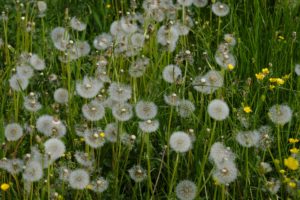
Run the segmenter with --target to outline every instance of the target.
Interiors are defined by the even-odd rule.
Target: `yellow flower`
[[[282,36],[278,36],[278,39],[282,40],[286,39]]]
[[[252,112],[252,110],[250,106],[246,106],[243,108],[244,112],[248,113]]]
[[[285,82],[283,79],[279,78],[278,79],[277,77],[276,82],[278,85],[283,85]]]
[[[290,74],[286,74],[288,75],[285,75],[281,78],[284,80],[290,79],[289,78]]]
[[[232,64],[228,64],[227,67],[230,71],[234,69],[234,66]]]
[[[273,85],[271,85],[269,86],[270,90],[272,90],[276,87]]]
[[[299,152],[299,149],[298,149],[294,147],[295,148],[290,149],[290,151],[291,153],[296,154]]]
[[[277,82],[277,78],[269,78],[269,81],[272,83],[276,83]]]
[[[299,142],[299,140],[297,139],[291,138],[290,137],[288,141],[290,141],[288,142],[294,144]]]
[[[260,73],[256,74],[255,75],[258,80],[263,80],[265,76],[264,74]]]
[[[111,8],[111,4],[108,4],[107,3],[106,8],[110,9],[108,8]]]
[[[263,74],[265,75],[269,74],[269,69],[267,68],[263,68],[262,71]]]
[[[296,183],[292,181],[287,184],[292,188],[295,188],[296,187]]]
[[[289,157],[286,159],[284,159],[284,165],[288,167],[289,169],[293,170],[297,170],[299,168],[299,164],[298,160],[297,160],[294,158],[290,156],[291,157]]]
[[[7,191],[10,187],[10,185],[6,183],[2,183],[4,184],[1,184],[1,190],[3,191]]]
[[[285,172],[285,171],[286,170],[282,169],[278,171],[282,174],[286,173]]]
[[[92,189],[94,187],[90,184],[89,183],[86,187],[86,189]]]
[[[100,137],[104,138],[105,137],[105,133],[104,132],[100,132],[99,135]]]

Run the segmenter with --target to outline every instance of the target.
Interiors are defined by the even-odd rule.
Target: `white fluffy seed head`
[[[176,152],[180,153],[184,153],[191,149],[192,148],[192,144],[191,137],[186,133],[181,131],[177,131],[172,134],[169,141],[170,147]]]
[[[106,33],[102,33],[101,35],[96,36],[93,42],[93,46],[97,49],[100,50],[104,50],[108,48],[112,43],[112,36],[110,34]]]
[[[208,106],[208,113],[210,117],[218,121],[221,121],[226,119],[229,115],[229,108],[226,102],[222,100],[218,99],[215,99],[211,101]]]
[[[118,102],[124,102],[130,99],[132,94],[132,91],[131,86],[115,82],[111,84],[108,89],[108,92],[110,96],[110,98]]]
[[[90,177],[88,172],[86,170],[82,169],[78,169],[71,172],[69,178],[69,183],[71,187],[71,188],[75,189],[79,189],[80,190],[85,189],[87,185],[88,185],[90,181]]]
[[[49,155],[50,155],[50,163],[51,163],[63,156],[65,152],[66,148],[64,143],[59,139],[55,138],[50,138],[52,139],[48,139],[44,144],[45,148],[45,153]]]
[[[220,2],[217,2],[213,4],[212,7],[212,12],[216,15],[220,17],[223,17],[229,14],[230,9],[228,5]]]
[[[129,174],[131,178],[132,179],[136,182],[141,182],[147,178],[147,173],[145,169],[143,169],[140,165],[136,165],[134,166],[128,170]]]
[[[291,109],[288,105],[273,105],[269,110],[268,115],[270,119],[274,124],[283,125],[291,121],[292,117],[292,113],[293,113]]]
[[[192,115],[195,110],[195,106],[191,101],[187,100],[181,100],[178,106],[177,107],[177,111],[180,117],[185,118],[186,118]]]
[[[64,104],[68,102],[68,90],[64,88],[59,88],[55,90],[54,95],[54,99],[57,103]]]
[[[164,69],[162,73],[162,76],[165,81],[169,83],[176,83],[176,81],[180,80],[182,75],[181,69],[176,65],[167,65]]]
[[[213,176],[214,178],[218,183],[226,185],[229,184],[234,181],[237,177],[238,171],[234,162],[230,161],[228,161],[221,164],[217,167],[213,173]]]
[[[82,22],[74,16],[70,21],[70,25],[72,28],[73,29],[79,31],[83,31],[85,30],[87,26],[86,24]]]
[[[159,121],[157,120],[150,120],[150,119],[145,121],[139,122],[139,127],[143,132],[147,133],[151,133],[157,131],[159,127]]]
[[[9,81],[10,87],[15,91],[21,91],[26,89],[29,83],[29,82],[28,78],[20,76],[21,75],[15,74],[9,79]]]
[[[94,128],[96,129],[86,129],[84,132],[84,137],[86,144],[87,144],[91,147],[94,148],[98,148],[102,147],[105,143],[105,138],[100,135],[100,133],[104,132],[102,130],[98,128],[99,129]]]
[[[11,123],[6,125],[4,133],[7,140],[8,141],[16,141],[22,137],[23,135],[23,128],[17,123]]]
[[[43,177],[43,171],[42,164],[40,162],[36,161],[29,161],[26,165],[23,174],[23,179],[29,182],[33,182],[38,181]]]
[[[140,101],[136,104],[135,109],[137,117],[143,120],[151,119],[155,117],[157,114],[157,110],[158,110],[156,105],[155,104],[155,103],[147,101]]]
[[[191,200],[195,199],[197,192],[197,187],[195,183],[189,180],[181,180],[177,185],[175,190],[177,198],[179,198],[181,200]]]
[[[229,147],[224,146],[224,144],[220,142],[215,142],[211,147],[210,153],[209,155],[209,159],[217,166],[219,166],[223,163],[227,161],[235,162],[234,161],[236,157],[235,154],[231,151]]]
[[[19,77],[23,77],[27,79],[31,79],[29,78],[33,77],[34,73],[33,69],[30,66],[26,65],[19,65],[21,66],[17,66],[16,69],[17,74]]]
[[[29,61],[31,66],[36,70],[41,71],[39,70],[44,70],[46,66],[44,59],[40,58],[37,54],[32,54]]]
[[[98,178],[91,183],[92,187],[92,189],[94,192],[101,193],[108,189],[109,183],[104,177],[100,177]]]
[[[99,103],[95,100],[94,100],[89,103],[82,106],[82,111],[83,115],[87,120],[92,121],[97,121],[102,119],[105,115],[105,110],[101,103]]]
[[[80,81],[76,82],[76,90],[79,96],[80,95],[82,97],[87,99],[95,97],[103,86],[103,83],[100,81],[92,77],[85,76],[82,81]]]
[[[300,64],[296,64],[295,66],[295,70],[294,70],[297,76],[300,76]]]
[[[255,146],[259,143],[260,137],[260,135],[258,131],[254,130],[255,131],[242,131],[238,132],[237,136],[236,134],[236,139],[239,144],[245,147],[251,147]]]
[[[119,103],[115,105],[114,105],[112,109],[112,113],[115,119],[119,121],[126,121],[130,120],[133,116],[132,105],[131,105],[128,103]]]
[[[214,92],[218,89],[223,86],[224,82],[224,78],[223,77],[219,71],[211,70],[208,72],[203,76],[196,76],[193,82],[194,88],[197,91],[206,94],[210,94]]]

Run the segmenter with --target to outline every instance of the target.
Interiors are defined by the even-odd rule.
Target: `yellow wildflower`
[[[292,188],[295,188],[296,187],[296,183],[292,181],[287,184]]]
[[[263,80],[265,76],[264,74],[260,73],[256,74],[255,75],[258,80]]]
[[[286,173],[285,172],[285,171],[286,170],[282,169],[278,171],[282,174]]]
[[[294,144],[299,142],[299,140],[297,139],[291,138],[290,137],[288,141],[290,141],[288,142]]]
[[[108,4],[107,3],[106,8],[110,9],[108,8],[111,8],[111,4]]]
[[[299,152],[299,149],[294,147],[295,148],[290,149],[290,152],[295,154]]]
[[[282,40],[286,39],[282,36],[280,35],[279,34],[278,39]]]
[[[234,66],[232,64],[228,64],[227,67],[230,71],[234,69]]]
[[[272,90],[276,87],[273,85],[271,85],[269,86],[270,90]]]
[[[297,160],[294,158],[290,156],[291,157],[289,157],[286,159],[284,159],[284,165],[288,167],[289,169],[293,170],[297,170],[299,168],[299,164],[298,160]]]
[[[243,108],[244,112],[248,113],[252,112],[252,110],[250,106],[246,106]]]
[[[89,183],[86,187],[86,189],[92,189],[94,187],[90,184]]]
[[[285,80],[289,79],[290,74],[287,74],[283,76],[282,79]]]
[[[283,79],[279,78],[278,79],[277,77],[276,82],[278,85],[283,85],[285,82]]]
[[[263,68],[262,71],[263,74],[265,75],[269,74],[269,69],[267,68]]]
[[[269,78],[269,81],[272,83],[276,83],[277,82],[277,78]]]
[[[3,191],[7,191],[10,187],[10,185],[6,183],[2,183],[4,184],[1,184],[1,190]]]
[[[100,132],[99,135],[100,137],[104,138],[105,137],[105,133],[104,132]]]

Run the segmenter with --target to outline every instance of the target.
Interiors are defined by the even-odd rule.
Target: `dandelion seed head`
[[[173,94],[165,95],[164,94],[164,99],[165,103],[171,106],[178,106],[180,102],[180,98],[179,97],[176,93],[171,93]]]
[[[128,103],[119,103],[114,106],[113,105],[112,112],[112,113],[115,119],[119,121],[126,121],[130,120],[133,116],[133,112],[132,105],[131,105]]]
[[[222,164],[227,161],[234,162],[234,161],[236,157],[234,153],[222,143],[220,142],[216,142],[211,146],[210,155],[209,153],[209,158],[216,166],[220,166]]]
[[[5,126],[5,129],[4,134],[8,142],[9,141],[16,141],[20,139],[23,135],[23,129],[20,124],[16,123],[10,123]]]
[[[208,0],[194,0],[193,3],[196,7],[200,7],[200,8],[204,7],[208,4]]]
[[[118,102],[125,102],[131,98],[132,92],[131,86],[119,83],[113,82],[109,87],[108,89],[109,97]]]
[[[186,118],[192,115],[192,114],[195,110],[195,106],[191,101],[187,100],[180,100],[179,104],[176,108],[177,111],[180,116],[180,117],[185,118]]]
[[[184,153],[191,149],[192,145],[192,142],[190,137],[187,133],[180,131],[179,131],[172,133],[172,134],[169,141],[170,147],[176,152],[180,153]]]
[[[221,184],[227,185],[236,180],[238,171],[234,162],[230,161],[228,161],[221,164],[217,167],[213,173],[213,176],[216,181]]]
[[[10,173],[10,174],[15,175],[19,173],[23,170],[24,165],[24,161],[20,159],[17,158],[13,159],[9,159],[9,160],[5,158],[6,159],[1,159],[0,162],[0,169],[3,169]]]
[[[85,76],[83,79],[84,80],[78,81],[76,83],[76,90],[79,96],[80,95],[82,97],[87,99],[95,97],[103,86],[103,83],[100,81],[92,77]]]
[[[20,91],[25,90],[28,86],[29,82],[28,78],[21,76],[17,74],[14,74],[9,80],[10,87],[15,91]]]
[[[109,183],[104,177],[100,177],[95,180],[91,182],[92,188],[93,191],[99,193],[101,193],[108,189],[109,185]]]
[[[117,140],[118,128],[117,123],[110,123],[106,125],[105,129],[106,139],[111,142],[116,142]]]
[[[258,131],[254,130],[255,131],[242,131],[238,132],[237,136],[236,134],[236,139],[239,144],[245,147],[252,147],[257,145],[259,141],[260,137],[260,135]]]
[[[95,161],[93,157],[88,155],[87,153],[80,151],[76,151],[74,155],[75,158],[78,163],[85,167],[88,167],[89,168],[93,166],[94,162]]]
[[[69,98],[68,91],[67,89],[63,88],[59,88],[55,90],[54,95],[54,100],[58,103],[62,104],[66,104],[67,103]]]
[[[297,76],[300,76],[300,64],[296,64],[295,66],[295,70],[294,70]]]
[[[159,127],[159,122],[158,120],[154,120],[148,119],[148,120],[140,122],[139,123],[139,127],[143,132],[147,133],[151,133],[157,131]]]
[[[94,100],[89,103],[82,106],[82,111],[83,115],[87,120],[92,121],[97,121],[102,119],[105,115],[105,110],[101,103],[95,100]]]
[[[214,92],[218,89],[223,86],[224,82],[224,78],[223,77],[219,71],[211,70],[208,72],[203,76],[196,76],[193,82],[194,88],[197,91],[206,94],[210,94]]]
[[[212,6],[212,12],[216,15],[220,17],[223,17],[229,14],[230,9],[228,5],[220,2],[215,2]]]
[[[274,124],[283,125],[291,121],[292,117],[292,113],[293,113],[291,109],[288,105],[273,105],[269,110],[268,115],[270,119]]]
[[[45,152],[50,155],[50,159],[49,162],[51,163],[63,156],[66,150],[66,147],[64,143],[59,139],[55,138],[50,138],[52,139],[48,139],[44,144],[45,148]]]
[[[78,18],[74,16],[70,21],[70,25],[72,29],[79,31],[84,31],[86,29],[87,25],[79,20]]]
[[[105,138],[99,136],[99,132],[100,133],[104,132],[99,128],[95,128],[93,129],[86,129],[84,133],[84,139],[86,143],[87,144],[91,147],[94,148],[98,148],[102,147],[105,143]]]
[[[26,165],[23,174],[23,179],[29,182],[35,182],[40,180],[43,176],[43,171],[42,164],[40,162],[36,161],[29,161]]]
[[[156,105],[155,104],[155,103],[147,101],[140,101],[136,103],[135,109],[137,117],[143,120],[151,119],[155,117],[157,114],[157,110],[158,110]]]
[[[134,180],[136,182],[140,182],[144,181],[147,177],[147,173],[145,169],[144,169],[139,165],[134,165],[133,167],[128,170],[130,176],[132,180]]]
[[[197,187],[195,183],[189,180],[181,180],[177,185],[175,189],[176,196],[181,200],[192,200],[196,198],[197,191]]]
[[[165,81],[169,83],[173,83],[177,81],[179,77],[180,79],[182,75],[181,69],[176,65],[167,65],[164,69],[162,73],[162,76],[164,80]]]
[[[208,113],[210,117],[218,121],[221,121],[226,119],[229,115],[229,108],[226,102],[222,100],[218,99],[215,99],[211,101],[208,106]]]
[[[44,59],[40,58],[37,54],[32,54],[29,61],[31,66],[36,70],[40,71],[45,69],[46,67],[46,65]]]
[[[26,65],[20,65],[22,66],[17,66],[16,69],[17,74],[16,72],[16,74],[20,77],[22,77],[26,79],[31,79],[29,78],[33,77],[34,73],[32,68],[30,66]]]
[[[86,170],[82,169],[77,169],[73,171],[72,171],[69,176],[69,181],[70,187],[74,189],[78,189],[80,190],[85,189],[85,187],[89,184],[90,180],[90,178],[89,174]]]
[[[112,43],[113,38],[112,37],[110,34],[106,33],[103,33],[97,36],[96,37],[93,42],[94,47],[99,50],[106,50]]]

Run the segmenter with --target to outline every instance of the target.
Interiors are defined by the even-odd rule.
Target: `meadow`
[[[147,199],[152,200],[168,199],[172,200],[235,199],[300,199],[300,154],[299,150],[300,134],[300,2],[295,0],[65,0],[1,0],[0,5],[0,149],[0,200],[92,200],[96,199],[129,200]]]

